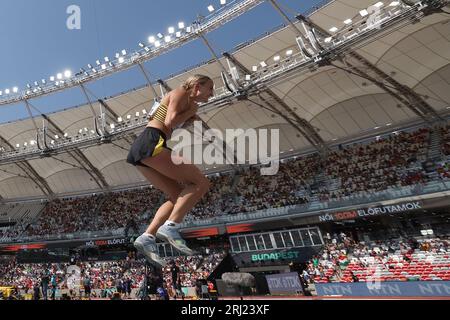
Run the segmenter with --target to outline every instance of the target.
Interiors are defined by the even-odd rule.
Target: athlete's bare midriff
[[[156,120],[152,120],[148,123],[147,127],[155,128],[161,130],[166,135],[167,139],[170,139],[172,130],[167,128],[168,127],[164,125],[160,122]]]

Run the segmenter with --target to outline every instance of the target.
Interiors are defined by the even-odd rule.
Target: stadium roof
[[[270,89],[296,114],[310,123],[318,132],[321,138],[327,143],[364,134],[376,128],[384,128],[418,120],[418,116],[406,107],[399,107],[399,102],[389,93],[367,80],[332,66],[326,66],[307,74],[303,73],[272,85]],[[128,138],[109,144],[84,148],[77,154],[61,154],[54,157],[30,160],[26,168],[19,164],[0,164],[0,195],[4,200],[45,197],[42,185],[46,185],[56,195],[99,191],[104,183],[99,182],[99,175],[110,188],[144,184],[144,178],[131,166],[124,161],[132,139]],[[438,112],[448,109],[450,98],[450,25],[448,14],[433,14],[416,23],[397,30],[358,49],[357,53],[392,78],[423,96],[426,102]],[[311,143],[295,128],[280,116],[246,100],[205,112],[200,116],[213,128],[224,130],[228,128],[280,128],[280,150],[285,152],[311,149]],[[299,51],[292,28],[288,26],[250,43],[232,54],[234,58],[249,70],[263,61],[272,61],[275,55],[285,55],[287,50]],[[373,4],[374,0],[335,0],[309,16],[313,23],[325,30],[340,24],[346,19],[357,16],[361,10]],[[123,117],[147,109],[154,97],[149,86],[106,99],[106,103],[116,115]],[[74,137],[83,128],[93,129],[93,115],[89,104],[48,115],[49,119],[63,131]],[[36,130],[32,120],[28,119],[0,125],[0,136],[12,146],[36,139]],[[199,73],[211,76],[218,86],[222,86],[220,65],[213,60],[205,64],[167,80],[167,84],[173,88],[179,86],[190,74]],[[96,101],[92,107],[97,114],[101,105]],[[41,124],[43,119],[36,116],[36,123]],[[43,178],[40,182],[35,180],[37,176]],[[255,101],[261,103],[261,99],[254,97]]]

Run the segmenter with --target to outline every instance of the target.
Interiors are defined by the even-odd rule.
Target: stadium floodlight
[[[36,80],[34,83],[35,86],[38,86],[38,82]]]
[[[46,85],[44,84],[46,84],[46,80],[45,79],[41,79],[42,84]]]
[[[120,55],[119,53],[116,53],[115,56],[116,59],[119,59]]]
[[[267,64],[263,61],[261,62],[260,63],[261,67],[265,68],[266,66],[267,68]]]
[[[139,114],[141,113],[137,112],[135,113],[136,117],[139,117],[141,115]]]
[[[184,29],[185,27],[185,23],[183,22],[179,22],[178,25],[179,30],[180,29]]]
[[[16,148],[20,148],[20,144],[16,144]]]
[[[57,140],[59,139],[59,136],[57,135],[54,136],[56,141]]]
[[[127,52],[125,49],[121,51],[121,52],[124,57],[127,53]]]
[[[157,48],[161,46],[161,42],[159,41],[155,41],[154,45],[156,46],[154,47],[158,47]]]
[[[91,135],[92,134],[95,134],[95,131],[94,130],[90,130]]]
[[[98,66],[102,64],[101,63],[100,60],[96,60],[96,63]]]
[[[346,19],[344,22],[344,24],[348,25],[352,23],[352,19]]]
[[[245,78],[246,81],[250,81],[251,79],[251,75],[246,75]]]
[[[169,27],[168,30],[169,35],[170,34],[174,34],[175,32],[175,28],[173,27]]]
[[[104,57],[104,61],[107,62],[111,61],[110,60],[109,57]]]
[[[220,0],[220,3],[222,6],[226,4],[226,0]]]
[[[276,62],[280,61],[280,56],[278,55],[276,56],[274,56],[273,60]]]
[[[118,119],[117,119],[120,124],[123,120],[122,117],[118,117]]]
[[[169,43],[171,40],[171,36],[166,36],[164,39],[166,43]]]
[[[90,64],[87,65],[89,69],[93,69],[93,66]]]
[[[92,68],[92,72],[95,73],[97,73],[97,69],[96,68]]]
[[[88,128],[84,128],[84,131],[87,132],[88,132]]]
[[[389,5],[390,7],[394,7],[399,5],[401,3],[398,1],[392,1]]]
[[[338,31],[338,28],[337,27],[333,27],[329,29],[330,32],[334,32]]]
[[[10,94],[10,90],[9,89],[5,89],[5,94]]]
[[[155,43],[156,39],[154,36],[150,36],[148,39],[148,42],[152,44]]]
[[[127,115],[127,120],[130,120],[131,119],[131,115]]]
[[[57,75],[57,79],[60,80],[64,77],[63,76],[62,73],[58,73]]]
[[[364,17],[368,15],[369,14],[367,10],[365,9],[364,9],[359,12],[362,17]]]
[[[373,5],[378,8],[379,8],[383,6],[385,4],[382,2],[378,2]]]
[[[28,143],[26,142],[24,142],[24,147],[27,147],[28,145]]]
[[[259,69],[258,68],[257,66],[252,66],[252,71],[255,72]]]
[[[147,113],[148,112],[144,109],[143,108],[142,112],[145,116]]]
[[[49,78],[51,82],[54,82],[55,80],[55,76],[52,76]]]
[[[142,43],[139,43],[139,45],[142,49],[143,48],[146,46]]]
[[[31,140],[30,143],[30,145],[34,146],[35,145],[35,141],[33,140]]]
[[[123,63],[125,59],[123,58],[125,57],[119,57],[118,61],[119,63]]]
[[[72,72],[70,70],[66,70],[64,73],[64,75],[66,78],[70,78],[72,76]]]
[[[115,125],[116,124],[112,123],[110,124],[110,128],[114,130],[115,129]]]
[[[215,10],[213,6],[211,5],[208,6],[208,11],[211,13]]]
[[[54,145],[55,141],[53,140],[52,139],[50,143],[53,145]]]
[[[68,137],[68,133],[65,133],[64,136],[66,139]]]
[[[0,90],[0,96],[4,95],[3,94],[2,90],[1,92]]]
[[[105,70],[106,68],[106,64],[102,64],[101,66],[102,70]]]
[[[188,33],[192,32],[192,28],[193,27],[189,26],[186,28],[186,32]]]
[[[147,52],[149,52],[151,50],[147,47],[146,47],[143,49]]]
[[[293,54],[293,50],[287,50],[286,52],[286,56],[291,56]]]
[[[165,37],[160,33],[159,34],[158,32],[157,37],[161,39]]]
[[[176,33],[176,37],[179,38],[181,37],[181,32],[179,31],[177,32]]]
[[[25,86],[29,89],[31,89],[31,85],[29,84],[28,84]]]

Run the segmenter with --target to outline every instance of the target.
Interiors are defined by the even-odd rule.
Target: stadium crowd
[[[274,176],[262,176],[259,168],[254,167],[245,169],[244,173],[240,175],[240,180],[236,190],[236,200],[230,209],[228,213],[235,213],[250,212],[263,209],[274,208],[307,203],[309,199],[304,195],[308,193],[308,186],[313,183],[313,176],[319,172],[320,160],[317,155],[313,155],[304,158],[292,160],[281,164],[278,173]]]
[[[55,297],[56,292],[64,291],[71,292],[72,296],[85,296],[101,298],[112,297],[117,291],[121,296],[130,298],[133,292],[133,298],[138,297],[142,289],[146,273],[144,260],[136,260],[129,256],[126,260],[103,262],[80,262],[75,265],[66,263],[54,264],[20,264],[15,261],[11,261],[7,263],[0,263],[0,287],[13,287],[24,294],[33,294],[36,299],[41,298],[46,299]],[[188,257],[182,256],[165,259],[170,262],[163,270],[163,287],[172,297],[176,294],[175,289],[179,290],[183,287],[195,287],[198,280],[205,280],[221,261],[224,256],[224,252],[214,251],[206,256],[199,255]],[[178,271],[173,272],[175,265]],[[175,281],[172,275],[177,274]],[[174,283],[179,286],[174,288]]]
[[[201,202],[187,216],[187,221],[195,221],[219,216],[294,205],[308,204],[317,201],[324,202],[344,199],[350,197],[365,196],[394,187],[413,186],[419,188],[431,178],[422,166],[427,157],[431,129],[423,128],[412,132],[397,132],[376,141],[341,146],[323,159],[316,154],[281,162],[279,172],[274,176],[262,176],[257,167],[244,168],[234,173],[224,173],[211,176],[212,188]],[[38,236],[74,233],[84,231],[95,231],[114,230],[127,227],[130,223],[135,226],[143,226],[148,222],[164,199],[164,195],[158,190],[150,188],[139,189],[87,197],[52,201],[46,207],[36,223],[2,232],[11,236]],[[443,159],[437,166],[435,170],[442,179],[450,178],[448,150],[450,133],[448,125],[439,130],[442,144]]]
[[[428,149],[429,129],[421,129],[411,133],[403,132],[391,135],[387,138],[378,140],[366,145],[354,145],[331,153],[324,164],[326,174],[329,179],[335,179],[338,185],[332,190],[326,190],[320,193],[320,200],[325,201],[332,199],[338,199],[360,193],[368,194],[385,190],[390,187],[397,187],[427,183],[427,178],[420,164],[425,161]]]
[[[363,241],[356,242],[346,234],[342,233],[331,238],[325,245],[321,252],[307,263],[307,267],[303,272],[303,279],[310,283],[347,282],[384,281],[442,280],[450,280],[450,238],[430,238],[419,240],[414,238],[399,240],[378,241],[367,243]]]

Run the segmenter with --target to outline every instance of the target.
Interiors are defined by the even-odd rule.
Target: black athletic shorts
[[[163,151],[164,148],[170,150],[167,146],[167,139],[165,134],[160,130],[156,128],[151,127],[147,127],[137,139],[136,139],[131,148],[127,158],[127,162],[135,166],[146,166],[140,162],[142,160],[156,156]]]

